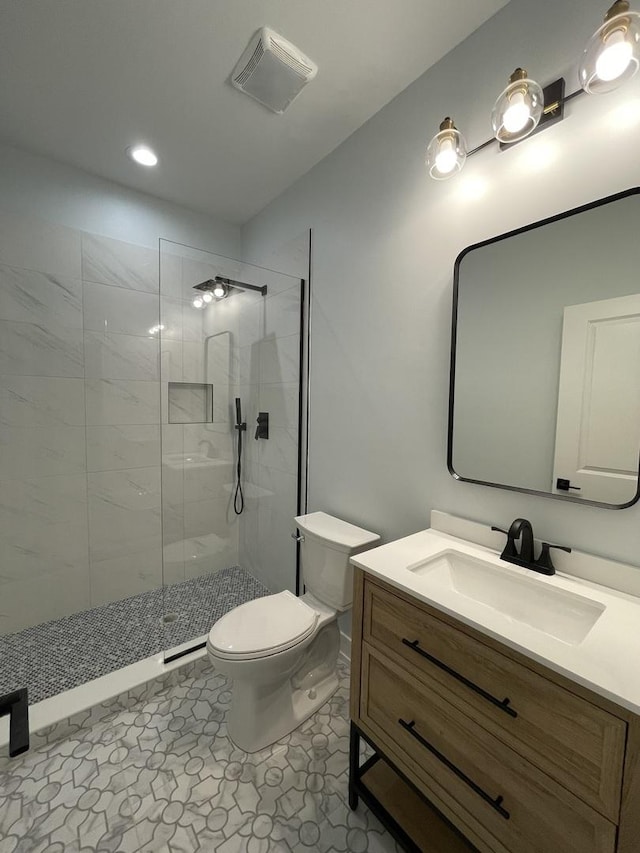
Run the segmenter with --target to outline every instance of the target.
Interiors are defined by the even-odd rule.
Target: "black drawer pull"
[[[504,798],[500,795],[494,799],[449,760],[415,730],[415,721],[412,720],[408,723],[399,717],[398,723],[417,740],[460,779],[472,789],[477,794],[506,820],[510,819],[510,814],[502,805]]]
[[[419,640],[410,641],[404,637],[401,642],[406,645],[460,682],[515,719],[519,715],[510,705],[510,698],[505,698],[500,700],[477,685],[419,647]]]

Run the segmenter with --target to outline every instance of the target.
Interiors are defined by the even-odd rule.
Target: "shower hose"
[[[234,497],[234,511],[236,515],[242,514],[244,507],[244,498],[241,481],[242,447],[242,437],[243,429],[241,424],[237,425],[238,437],[237,465],[236,472],[237,479]]]

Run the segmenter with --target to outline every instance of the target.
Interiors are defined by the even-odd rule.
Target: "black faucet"
[[[508,531],[492,526],[491,530],[503,533],[507,536],[507,541],[500,558],[513,564],[547,575],[554,575],[556,570],[551,558],[550,549],[555,548],[571,553],[571,548],[564,546],[543,542],[540,555],[536,561],[534,551],[534,537],[531,523],[525,518],[517,518],[512,523]],[[522,540],[518,551],[516,543],[518,539]]]

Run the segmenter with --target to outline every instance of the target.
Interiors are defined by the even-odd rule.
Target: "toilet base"
[[[228,714],[227,732],[234,744],[247,753],[257,752],[276,742],[294,730],[328,701],[338,688],[338,678],[335,671],[310,689],[292,689],[289,679],[274,689],[267,685],[257,685],[246,682],[234,682],[232,704]]]

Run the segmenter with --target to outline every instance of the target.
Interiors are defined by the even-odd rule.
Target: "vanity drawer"
[[[609,853],[615,849],[616,826],[501,742],[435,691],[430,689],[376,650],[364,643],[362,666],[362,688],[360,717],[381,743],[393,740],[391,759],[401,767],[407,765],[421,781],[425,796],[455,801],[455,811],[463,824],[472,825],[492,850],[526,853]]]
[[[510,747],[613,821],[618,820],[626,733],[626,723],[427,612],[421,605],[408,602],[366,579],[364,604],[364,639],[403,665],[418,678],[425,679],[449,701]]]

